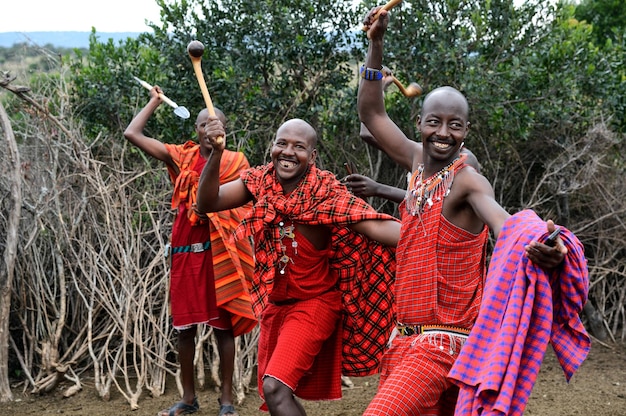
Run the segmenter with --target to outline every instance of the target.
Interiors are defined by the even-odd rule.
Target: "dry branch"
[[[171,186],[164,171],[148,169],[141,160],[130,158],[125,150],[125,142],[118,137],[110,138],[99,137],[89,144],[70,114],[53,114],[37,103],[44,100],[33,97],[31,91],[5,86],[27,105],[14,108],[23,114],[19,126],[27,138],[18,148],[25,170],[15,169],[18,184],[24,188],[21,213],[8,205],[7,198],[3,198],[2,215],[17,212],[22,225],[16,235],[15,286],[8,292],[12,302],[10,314],[12,321],[10,346],[14,350],[11,369],[24,375],[21,382],[25,391],[44,394],[61,386],[66,396],[81,390],[85,378],[93,377],[95,388],[104,400],[108,400],[113,386],[127,400],[131,409],[138,409],[143,394],[162,395],[168,379],[178,371],[175,338],[170,322],[168,284],[169,266],[164,254],[173,219],[169,206]],[[238,350],[237,367],[252,373],[256,360],[256,349],[252,348],[244,358]],[[240,402],[251,381],[246,372],[240,371],[233,381]],[[58,97],[69,97],[60,76]],[[5,193],[9,186],[3,179],[0,190]],[[208,366],[216,367],[216,360],[212,356]],[[70,108],[65,103],[58,108]]]

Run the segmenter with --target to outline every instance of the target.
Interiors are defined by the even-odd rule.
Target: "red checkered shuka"
[[[475,235],[452,224],[442,216],[444,196],[453,182],[436,190],[431,197],[432,204],[426,204],[422,211],[414,215],[407,211],[405,201],[400,206],[403,216],[401,236],[397,251],[397,270],[395,286],[396,303],[395,307],[398,322],[410,325],[448,325],[469,329],[476,318],[482,296],[485,268],[485,254],[488,231],[486,225],[480,234]],[[457,388],[446,377],[463,342],[453,336],[426,334],[395,338],[391,347],[383,357],[379,389],[363,415],[380,416],[391,414],[451,415],[454,410]],[[463,168],[463,164],[455,166],[454,173]]]
[[[296,223],[331,227],[332,237],[329,259],[332,272],[336,273],[342,293],[343,311],[343,374],[355,376],[369,375],[378,371],[379,361],[394,323],[392,286],[395,268],[394,249],[370,240],[346,227],[347,225],[370,219],[397,220],[391,216],[379,213],[361,199],[356,197],[331,173],[312,166],[297,188],[288,195],[284,195],[281,186],[276,179],[273,163],[242,172],[241,178],[256,201],[250,213],[244,219],[235,233],[235,238],[239,239],[254,236],[256,261],[254,280],[248,283],[254,312],[259,316],[266,306],[268,294],[272,291],[280,247],[279,228],[278,223],[286,218]]]
[[[489,230],[485,226],[482,232],[476,235],[453,225],[442,214],[444,196],[447,189],[442,186],[432,198],[433,205],[425,207],[422,213],[415,215],[404,212],[400,241],[396,251],[397,265],[395,291],[397,321],[404,324],[415,325],[450,325],[470,329],[476,319],[481,299],[486,267],[486,244]],[[463,169],[465,165],[456,166],[456,171]],[[404,200],[399,209],[406,209]]]

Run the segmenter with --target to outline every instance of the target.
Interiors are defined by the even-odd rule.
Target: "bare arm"
[[[474,186],[470,188],[467,199],[477,216],[485,222],[493,232],[497,239],[505,222],[511,215],[495,201],[492,185],[483,176],[477,173],[473,173],[473,178],[464,177],[464,184],[470,182]],[[526,253],[531,261],[543,269],[548,271],[559,265],[563,260],[567,253],[567,249],[559,238],[555,246],[551,247],[535,241],[525,248]],[[551,232],[556,228],[552,221],[546,221],[546,231]]]
[[[365,235],[371,239],[386,245],[395,247],[397,245],[400,235],[400,229],[401,225],[400,222],[393,220],[366,220],[351,225],[348,227],[355,231]]]
[[[398,203],[402,202],[405,195],[405,190],[387,185],[379,183],[368,177],[358,174],[347,175],[343,180],[347,188],[357,196],[363,198],[371,197],[372,196],[379,197]]]
[[[219,170],[221,158],[226,144],[223,140],[219,145],[216,141],[216,137],[225,137],[225,130],[219,118],[213,116],[209,116],[209,120],[206,125],[205,131],[211,142],[213,149],[211,154],[200,176],[197,193],[196,210],[200,213],[215,212],[238,207],[243,205],[252,199],[252,196],[245,186],[245,184],[239,179],[226,183],[220,186],[219,177]]]
[[[377,141],[376,139],[362,122],[360,125],[360,138],[366,143],[379,150],[383,151],[382,147],[381,146]]]
[[[504,223],[511,215],[496,201],[493,188],[489,181],[481,174],[475,170],[470,168],[464,168],[455,176],[453,189],[450,195],[452,204],[444,207],[444,215],[452,222],[463,228],[473,232],[482,229],[482,224],[486,224],[497,238]],[[481,225],[478,227],[472,225],[472,223]],[[462,192],[458,196],[458,190]]]
[[[150,100],[146,105],[132,120],[125,130],[124,135],[128,141],[152,157],[162,161],[171,166],[174,164],[164,144],[158,140],[145,135],[143,131],[147,122],[154,112],[163,101],[158,95],[161,91],[158,86],[154,86],[150,91]]]
[[[357,104],[360,120],[375,139],[379,147],[407,171],[413,171],[416,164],[421,162],[422,158],[421,147],[418,147],[418,143],[411,141],[389,117],[386,111],[382,92],[383,80],[368,80],[362,79],[359,85]],[[380,7],[376,7],[369,12],[364,23],[369,26],[368,35],[370,39],[368,50],[365,62],[367,68],[382,69],[383,47],[383,39],[389,18],[387,12],[383,10],[376,21],[369,25],[373,15]]]

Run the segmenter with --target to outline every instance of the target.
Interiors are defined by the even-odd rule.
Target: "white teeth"
[[[434,146],[442,149],[449,148],[450,146],[449,144],[437,142],[433,142],[433,144]]]

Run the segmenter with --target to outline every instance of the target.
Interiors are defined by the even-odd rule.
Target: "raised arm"
[[[243,205],[252,199],[252,196],[245,186],[241,179],[238,179],[224,184],[220,186],[219,175],[220,163],[225,146],[223,139],[219,144],[215,141],[219,137],[225,137],[225,130],[223,125],[217,116],[210,116],[205,128],[205,132],[212,145],[212,152],[204,167],[199,180],[196,204],[196,211],[201,214],[209,212],[215,212],[238,207]]]
[[[171,157],[167,151],[165,145],[160,141],[145,135],[143,131],[148,120],[163,101],[158,94],[162,92],[158,86],[154,86],[150,91],[150,100],[132,120],[124,132],[124,136],[127,140],[150,156],[162,161],[169,165],[173,165]]]
[[[422,157],[421,147],[415,142],[409,139],[395,123],[389,118],[384,105],[382,73],[383,47],[383,39],[389,18],[387,11],[382,10],[377,20],[372,22],[372,17],[380,7],[376,7],[369,12],[364,21],[365,26],[369,27],[368,36],[370,38],[368,50],[359,86],[357,103],[360,120],[375,139],[377,145],[403,168],[408,171],[413,171],[416,164],[421,163]]]

